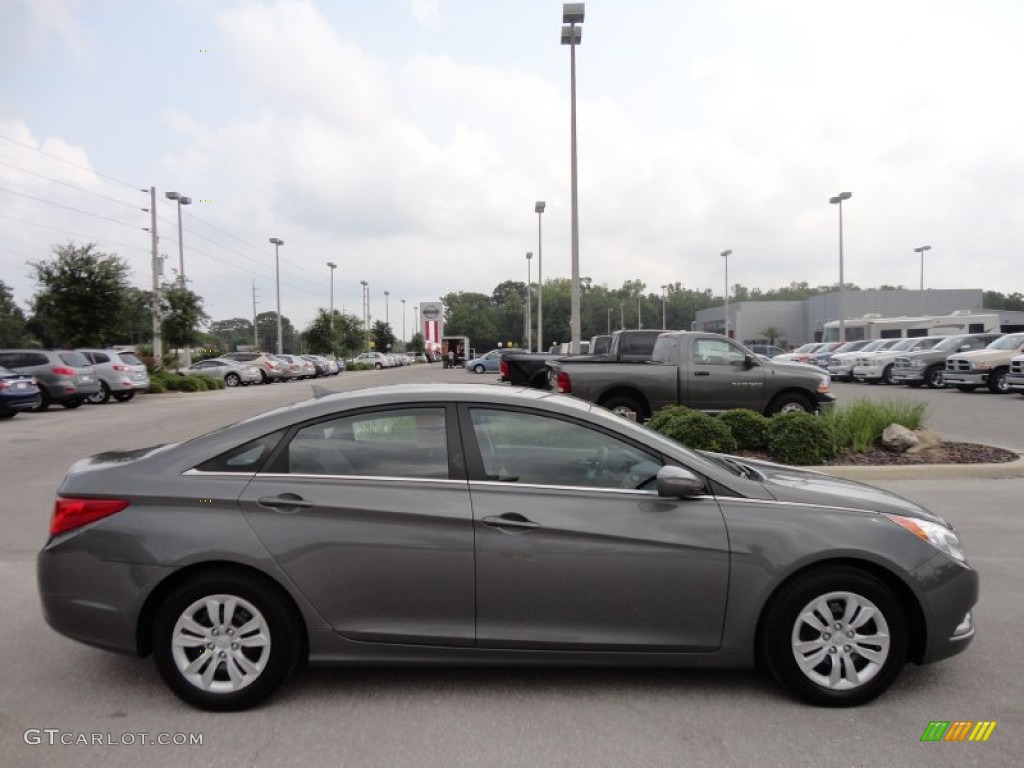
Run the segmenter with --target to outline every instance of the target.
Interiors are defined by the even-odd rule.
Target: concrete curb
[[[1024,477],[1024,454],[1014,450],[1020,458],[1012,462],[976,464],[932,464],[910,465],[868,466],[820,466],[807,468],[837,477],[869,483],[878,480],[923,479],[956,479],[960,478],[989,479],[1007,479]]]

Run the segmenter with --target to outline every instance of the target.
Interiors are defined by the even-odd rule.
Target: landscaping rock
[[[899,424],[892,424],[884,429],[880,440],[882,447],[890,451],[897,453],[903,453],[919,446],[920,441],[913,431]]]

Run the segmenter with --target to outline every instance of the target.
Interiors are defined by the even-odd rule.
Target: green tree
[[[187,287],[183,287],[178,283],[163,284],[161,292],[162,333],[165,340],[172,348],[182,348],[195,345],[200,338],[198,326],[210,320],[203,309],[203,299]]]
[[[390,325],[383,321],[379,320],[374,322],[371,331],[371,336],[373,340],[375,350],[381,352],[387,353],[393,349],[396,339]]]
[[[208,331],[211,335],[217,338],[226,349],[233,350],[240,346],[250,346],[254,344],[253,327],[252,321],[244,318],[231,318],[233,319],[215,321],[209,324]]]
[[[13,291],[0,280],[0,348],[7,347],[20,347],[25,343],[26,331],[26,319],[24,313],[13,300]]]
[[[336,338],[330,313],[327,309],[319,308],[315,317],[307,326],[302,334],[307,349],[314,354],[335,354]],[[335,318],[340,314],[335,309]]]
[[[277,345],[277,313],[273,311],[267,311],[257,315],[256,319],[257,331],[260,347],[264,351],[276,354],[278,352]],[[281,352],[286,354],[297,348],[297,332],[288,317],[281,315],[282,340],[283,348]]]
[[[425,340],[423,334],[419,332],[413,333],[413,335],[407,345],[407,351],[414,353],[423,353],[425,348]]]
[[[115,342],[134,345],[151,343],[153,335],[152,308],[152,292],[133,287],[127,287],[122,321],[118,337],[114,339]]]
[[[466,292],[458,292],[443,296],[442,300],[446,308],[445,335],[463,335],[469,337],[472,346],[478,348],[491,347],[496,346],[499,340],[496,320],[498,314],[490,297],[482,293]],[[522,339],[525,328],[525,315],[520,315],[520,329],[514,338]]]
[[[35,325],[47,346],[78,346],[101,345],[113,342],[123,330],[128,292],[128,266],[119,256],[98,251],[95,244],[80,246],[69,244],[53,247],[53,259],[29,263],[39,289],[31,302]]]

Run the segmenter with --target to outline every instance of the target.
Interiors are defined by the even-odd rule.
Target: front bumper
[[[990,372],[963,372],[946,370],[943,375],[943,381],[948,385],[967,385],[982,386],[987,384]]]
[[[816,400],[819,411],[830,411],[835,408],[836,398],[832,393],[817,393]]]
[[[883,375],[884,367],[870,366],[855,366],[852,370],[852,374],[855,379],[859,379],[867,381],[880,380]]]
[[[976,635],[971,611],[979,598],[979,574],[971,567],[957,562],[942,553],[937,554],[910,572],[911,576],[919,587],[925,588],[920,597],[925,620],[924,647],[921,654],[921,663],[930,663],[944,659],[964,651]]]
[[[1007,387],[1012,390],[1017,391],[1024,391],[1024,374],[1017,374],[1011,373],[1006,375],[1005,382]]]
[[[894,368],[892,372],[892,380],[897,383],[902,383],[925,382],[925,369],[909,368]]]

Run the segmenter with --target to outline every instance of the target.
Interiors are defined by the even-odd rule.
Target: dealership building
[[[802,301],[756,301],[728,302],[729,336],[745,343],[766,343],[769,339],[765,329],[776,328],[775,341],[794,345],[821,340],[825,322],[839,320],[841,297],[839,292],[814,296]],[[872,315],[883,317],[918,317],[926,315],[949,315],[957,311],[984,312],[1000,315],[1001,329],[1007,332],[1024,331],[1024,312],[984,309],[982,289],[936,289],[922,292],[917,290],[850,290],[841,295],[846,320]],[[693,330],[725,333],[725,306],[718,306],[697,311]]]

